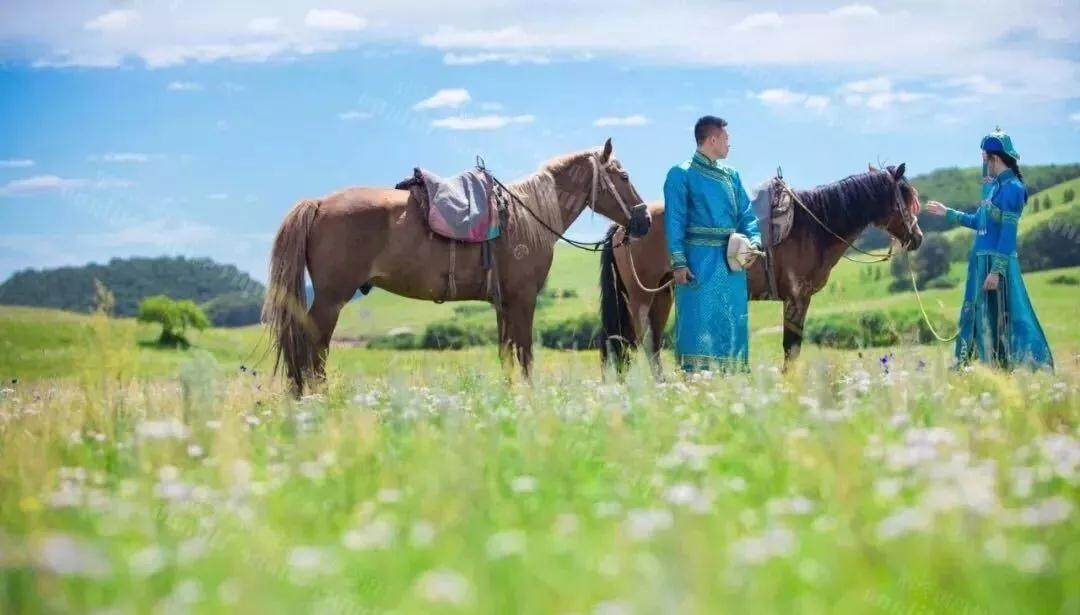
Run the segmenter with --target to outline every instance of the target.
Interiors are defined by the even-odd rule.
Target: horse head
[[[924,235],[918,223],[918,214],[921,207],[917,190],[905,177],[906,163],[902,163],[898,166],[888,166],[883,172],[870,164],[869,169],[871,173],[885,173],[893,187],[892,195],[888,204],[874,224],[883,229],[899,241],[906,250],[917,250],[921,244]]]
[[[594,170],[593,184],[589,206],[599,213],[626,227],[631,237],[642,237],[650,230],[651,220],[647,206],[630,180],[629,174],[614,155],[612,141],[608,137],[601,151],[592,153]]]

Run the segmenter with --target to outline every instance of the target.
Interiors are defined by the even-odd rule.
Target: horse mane
[[[795,191],[799,198],[830,230],[842,236],[846,236],[860,231],[883,216],[887,211],[888,205],[892,203],[895,181],[887,171],[872,171],[847,177],[838,181],[807,190]],[[805,223],[823,237],[831,239],[832,234],[811,219],[800,207],[795,214],[806,218]]]
[[[556,156],[542,164],[536,172],[507,186],[529,209],[531,213],[516,203],[511,203],[509,210],[509,232],[531,248],[542,248],[554,242],[556,238],[544,225],[562,231],[563,219],[563,211],[560,203],[555,177],[566,171],[585,156],[594,153],[593,149]]]

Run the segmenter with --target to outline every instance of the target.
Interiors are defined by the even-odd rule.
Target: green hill
[[[42,270],[27,269],[14,274],[0,286],[0,304],[44,307],[88,313],[93,307],[94,279],[99,280],[112,292],[116,300],[115,314],[119,316],[134,316],[140,299],[153,295],[164,294],[176,299],[187,299],[203,304],[214,324],[233,326],[258,322],[258,307],[265,292],[264,286],[232,265],[220,264],[206,258],[192,258],[173,257],[114,259],[103,265],[93,263],[84,266]]]

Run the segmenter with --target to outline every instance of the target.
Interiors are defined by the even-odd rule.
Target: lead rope
[[[943,337],[936,331],[931,322],[918,289],[915,274],[909,257],[908,262],[908,268],[912,283],[913,289],[917,299],[923,319],[931,333],[938,341],[945,342],[950,342],[956,339],[960,332],[959,326],[956,333],[949,337]]]
[[[654,294],[665,290],[672,286],[674,279],[670,279],[659,287],[653,288],[646,287],[639,278],[633,258],[632,247],[629,243],[625,242],[624,243],[629,260],[630,268],[634,279],[640,289],[645,292],[650,294]]]

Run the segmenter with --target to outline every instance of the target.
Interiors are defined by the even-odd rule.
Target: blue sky
[[[692,153],[691,124],[701,113],[719,114],[730,121],[733,147],[730,160],[750,185],[764,180],[779,163],[798,186],[822,183],[862,170],[868,162],[907,163],[911,173],[978,162],[978,139],[997,124],[1012,132],[1026,163],[1080,161],[1080,9],[1075,2],[742,3],[686,2],[664,6],[631,0],[594,5],[556,2],[539,15],[524,2],[484,0],[450,8],[436,3],[320,2],[209,3],[173,2],[5,2],[0,16],[0,280],[17,270],[106,260],[113,256],[184,254],[234,263],[263,280],[272,233],[292,203],[350,185],[390,185],[420,165],[448,175],[468,166],[479,153],[502,179],[519,178],[556,154],[597,146],[609,135],[642,195],[658,199],[666,169]],[[571,231],[577,237],[598,237],[607,221],[588,213]]]

